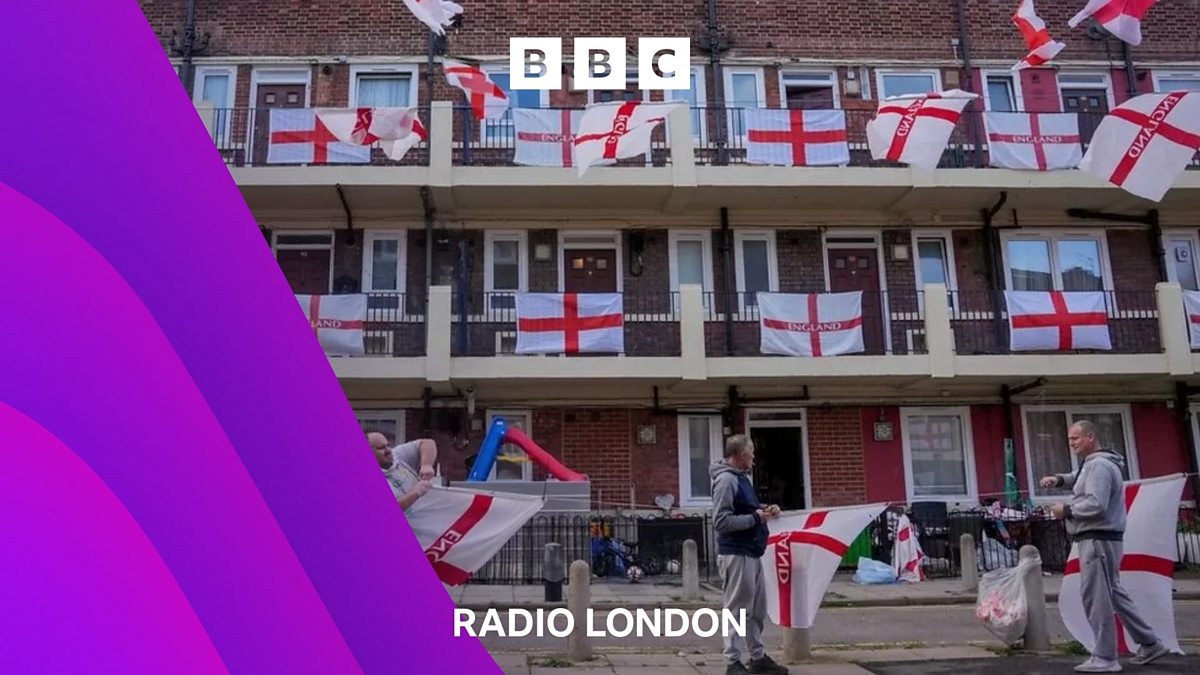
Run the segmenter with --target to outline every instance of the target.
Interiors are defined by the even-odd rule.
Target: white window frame
[[[793,67],[779,69],[778,76],[779,108],[787,109],[786,85],[790,84],[804,86],[824,86],[828,85],[832,88],[833,98],[833,109],[842,109],[838,72],[834,69],[820,68],[805,68]],[[822,72],[829,76],[829,81],[804,78],[795,76],[798,72]]]
[[[523,417],[527,435],[532,436],[532,411],[528,409],[500,409],[494,410],[488,409],[486,428],[490,428],[493,421],[496,417]],[[522,463],[522,476],[520,480],[526,482],[532,481],[532,464],[531,460]],[[497,466],[500,460],[498,453],[497,458],[491,469],[487,480],[497,480]]]
[[[691,76],[696,79],[695,105],[699,110],[699,127],[690,129],[694,141],[698,146],[703,145],[707,136],[707,109],[706,74],[703,66],[692,66]],[[665,101],[681,101],[691,104],[686,99],[672,98],[680,90],[668,90],[663,92]],[[670,121],[669,118],[663,122],[669,136],[669,125]],[[691,112],[689,108],[688,120],[690,126]],[[589,101],[592,94],[589,89]]]
[[[902,444],[905,480],[906,497],[909,502],[918,501],[941,501],[949,503],[965,503],[978,501],[978,483],[975,468],[970,406],[960,407],[902,407],[900,411]],[[965,477],[967,493],[955,495],[926,495],[918,496],[914,494],[912,451],[909,434],[909,418],[915,416],[933,416],[931,415],[953,416],[958,417],[963,438]]]
[[[1161,71],[1156,69],[1151,71],[1152,80],[1155,92],[1161,92],[1160,80],[1164,79],[1187,80],[1194,80],[1200,86],[1200,71]]]
[[[364,237],[361,287],[363,293],[379,292],[384,293],[393,292],[404,295],[406,290],[407,230],[368,230]],[[375,241],[393,239],[398,240],[397,281],[397,288],[393,291],[377,291],[372,288],[373,274],[373,245]]]
[[[736,289],[738,293],[739,313],[744,318],[748,316],[746,302],[746,282],[745,265],[743,245],[747,241],[760,241],[765,240],[767,243],[769,292],[778,292],[779,286],[778,271],[777,236],[775,230],[734,230],[734,236]]]
[[[1113,285],[1111,260],[1108,249],[1106,231],[1102,230],[1088,232],[1076,230],[1057,231],[1045,230],[1023,230],[1019,232],[1001,232],[1001,250],[1005,276],[1006,288],[1013,289],[1013,283],[1008,255],[1008,245],[1010,241],[1031,240],[1048,240],[1052,275],[1052,290],[1059,291],[1063,290],[1057,246],[1060,241],[1079,240],[1084,239],[1098,241],[1101,256],[1102,276],[1105,291],[1114,289]]]
[[[885,75],[928,75],[932,77],[936,92],[943,92],[943,86],[941,72],[939,69],[876,69],[875,74],[875,80],[876,90],[879,100],[885,100],[886,88],[884,84]]]
[[[709,424],[710,461],[714,461],[723,457],[722,421],[721,415],[710,412],[696,412],[694,413],[680,413],[677,419],[678,429],[677,437],[678,441],[679,495],[679,504],[681,508],[699,508],[713,505],[711,497],[696,498],[691,495],[690,441],[688,420],[695,417],[708,418]]]
[[[954,255],[952,232],[947,230],[913,230],[911,234],[911,257],[913,262],[918,304],[918,310],[923,318],[924,314],[924,290],[925,282],[922,277],[918,245],[921,240],[936,239],[941,240],[946,257],[947,271],[947,290],[950,294],[951,310],[956,312],[957,306],[957,284],[956,263]]]
[[[490,294],[507,292],[507,289],[498,291],[494,288],[494,244],[499,241],[517,241],[519,250],[518,263],[518,289],[512,294],[525,293],[528,289],[529,265],[527,232],[522,230],[500,231],[486,230],[485,235],[484,264],[484,289],[487,299],[487,309],[493,311],[516,311],[510,308],[493,308],[491,304],[494,297]]]
[[[479,120],[475,129],[478,135],[471,139],[471,147],[488,147],[487,136],[489,124],[498,128],[505,128],[514,126],[513,115],[512,111],[516,109],[516,94],[511,89],[511,77],[510,79],[510,105],[507,115],[507,122],[504,117],[494,120],[485,119]],[[507,64],[480,64],[480,68],[489,78],[495,74],[509,75],[509,68]],[[539,108],[548,108],[550,91],[546,90],[539,90]],[[454,105],[461,105],[461,91],[454,101]],[[515,130],[512,138],[515,138]]]
[[[395,421],[397,424],[397,430],[395,444],[399,445],[406,442],[406,409],[370,409],[366,410],[360,409],[355,409],[356,420],[361,424],[362,421]]]
[[[1108,106],[1110,110],[1116,107],[1112,78],[1110,73],[1099,71],[1070,71],[1064,72],[1060,71],[1056,79],[1056,85],[1058,93],[1058,103],[1061,111],[1067,112],[1063,97],[1064,79],[1079,78],[1096,78],[1091,82],[1068,82],[1066,88],[1076,89],[1097,88],[1103,87],[1106,92]]]
[[[767,107],[767,100],[765,90],[765,78],[763,68],[759,67],[725,67],[723,71],[724,102],[727,107],[732,108],[731,99],[733,87],[733,76],[741,74],[749,74],[755,77],[757,88],[757,98],[756,107],[761,108]],[[732,138],[742,139],[744,144],[745,134],[739,135],[735,134],[735,110],[731,109],[727,111],[727,127]]]
[[[1067,421],[1068,432],[1072,423],[1069,415],[1107,414],[1120,413],[1122,420],[1122,429],[1125,435],[1126,461],[1131,481],[1140,480],[1140,474],[1136,438],[1134,432],[1130,405],[1126,404],[1048,405],[1021,405],[1021,418],[1026,470],[1031,499],[1035,502],[1051,502],[1062,501],[1062,495],[1038,496],[1034,487],[1041,476],[1036,476],[1032,461],[1030,438],[1030,427],[1027,417],[1027,412],[1061,412],[1068,416]],[[1077,457],[1067,449],[1073,472],[1079,466]],[[1063,438],[1064,447],[1068,441]]]
[[[679,230],[673,229],[668,231],[669,253],[670,290],[677,293],[680,289],[677,244],[684,241],[693,242],[699,241],[702,245],[703,285],[703,291],[710,294],[714,288],[714,283],[711,234],[710,230]]]
[[[408,107],[419,107],[419,70],[416,64],[364,64],[350,66],[349,94],[348,99],[350,107],[358,107],[359,75],[409,75],[408,98],[409,102]]]
[[[237,65],[197,65],[195,69],[195,76],[192,95],[194,104],[201,105],[204,91],[204,81],[209,75],[228,76],[227,94],[228,106],[224,113],[224,121],[225,127],[219,140],[226,145],[230,142],[234,118],[232,110],[237,107],[236,96],[237,72]],[[214,124],[221,119],[221,114],[214,121]]]
[[[1167,272],[1167,280],[1174,283],[1178,283],[1178,279],[1173,261],[1165,259],[1169,252],[1168,241],[1173,240],[1186,239],[1190,241],[1192,248],[1193,264],[1198,282],[1200,282],[1200,261],[1196,260],[1200,257],[1200,236],[1195,229],[1178,228],[1164,230],[1160,242],[1163,252],[1165,268]]]
[[[624,289],[623,250],[621,242],[621,233],[616,230],[568,230],[558,229],[558,293],[565,292],[565,260],[567,256],[566,251],[573,249],[613,249],[615,253],[615,259],[617,288],[616,292],[623,293]]]
[[[756,428],[801,428],[801,448],[804,489],[805,509],[815,509],[813,502],[810,463],[810,452],[808,432],[807,408],[749,408],[744,411],[743,424],[747,437],[752,437],[752,430]],[[798,419],[786,420],[752,420],[753,415],[762,413],[792,413],[798,415]]]
[[[1021,111],[1025,110],[1019,72],[1013,72],[1005,70],[985,69],[980,72],[984,93],[982,97],[985,111],[990,111],[994,109],[990,95],[990,91],[987,85],[989,77],[1006,78],[1011,82],[1011,90],[1013,98],[1013,111]],[[1061,96],[1059,103],[1061,107]]]
[[[330,273],[326,293],[331,293],[333,288],[335,260],[334,261],[335,233],[331,230],[282,230],[271,232],[272,239],[271,244],[272,255],[277,259],[277,252],[281,250],[323,250],[328,252]],[[278,239],[282,236],[315,236],[317,235],[328,235],[330,239],[329,244],[280,244]]]

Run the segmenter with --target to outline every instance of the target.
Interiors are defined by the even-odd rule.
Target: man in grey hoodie
[[[777,506],[764,506],[759,503],[749,477],[754,460],[754,446],[746,435],[734,435],[727,440],[724,451],[724,458],[709,465],[712,482],[713,522],[717,536],[719,569],[724,583],[724,608],[736,613],[745,609],[746,623],[746,639],[735,635],[724,636],[724,655],[727,662],[726,675],[740,675],[751,673],[786,675],[790,671],[771,659],[765,652],[762,635],[767,612],[765,579],[760,559],[766,549],[768,534],[766,522],[781,512]],[[750,659],[748,667],[741,662],[743,641],[748,648]]]
[[[1067,432],[1070,449],[1080,460],[1078,472],[1044,477],[1040,483],[1043,487],[1063,487],[1072,489],[1072,497],[1067,503],[1053,505],[1051,511],[1056,518],[1064,520],[1069,534],[1078,547],[1080,568],[1080,589],[1089,624],[1096,638],[1096,644],[1091,657],[1074,669],[1079,672],[1120,672],[1122,668],[1117,658],[1117,640],[1114,614],[1119,618],[1127,632],[1141,646],[1130,663],[1144,665],[1168,653],[1167,649],[1155,636],[1152,629],[1140,616],[1133,600],[1120,584],[1119,567],[1123,552],[1123,539],[1126,521],[1122,472],[1123,458],[1116,454],[1100,449],[1096,428],[1090,421],[1079,421]]]

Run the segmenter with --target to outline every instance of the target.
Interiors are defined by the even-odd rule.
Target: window
[[[496,120],[481,120],[481,137],[487,141],[495,141],[507,138],[511,140],[513,136],[513,119],[511,109],[516,108],[540,108],[548,105],[549,97],[549,92],[540,90],[511,90],[509,74],[506,70],[494,70],[485,68],[484,70],[494,83],[502,89],[510,98],[510,104],[509,108],[502,117]]]
[[[235,98],[236,67],[205,67],[196,67],[196,79],[193,96],[195,103],[206,103],[214,107],[214,127],[213,131],[215,139],[228,143],[232,126],[232,118]]]
[[[388,439],[390,446],[394,447],[404,442],[405,438],[405,410],[360,410],[355,412],[357,418],[364,433],[378,432],[384,434]]]
[[[1196,253],[1199,248],[1197,236],[1194,232],[1169,232],[1163,236],[1164,251],[1168,281],[1179,283],[1183,289],[1193,291],[1200,290],[1196,265]]]
[[[365,238],[362,288],[365,293],[385,291],[404,292],[406,283],[405,266],[406,231],[382,231],[376,232],[368,231]]]
[[[1092,74],[1066,73],[1059,72],[1057,83],[1063,102],[1063,112],[1105,112],[1115,105],[1110,75],[1102,73]]]
[[[737,138],[745,135],[744,114],[744,109],[765,107],[765,92],[761,69],[727,68],[725,72],[725,91],[726,105],[729,109],[729,126],[731,137]]]
[[[490,476],[491,480],[517,480],[528,481],[532,480],[532,466],[528,457],[524,451],[512,443],[502,444]],[[489,411],[488,418],[488,426],[497,418],[502,418],[509,427],[517,428],[528,434],[531,430],[530,411]]]
[[[986,79],[987,95],[986,101],[988,110],[999,112],[1013,112],[1018,110],[1016,89],[1013,76],[1004,75],[988,75]]]
[[[515,309],[515,293],[526,291],[527,263],[526,236],[524,232],[486,232],[485,237],[485,292],[487,296],[487,308],[492,309]]]
[[[1200,73],[1161,73],[1155,72],[1153,79],[1155,84],[1155,92],[1183,91],[1200,91]]]
[[[702,505],[711,501],[712,494],[709,467],[712,462],[721,458],[722,454],[721,429],[721,416],[695,414],[697,415],[679,415],[678,420],[680,495],[680,506]]]
[[[968,409],[956,408],[908,408],[902,410],[902,436],[908,500],[973,500],[976,492]]]
[[[783,107],[791,109],[828,109],[840,107],[837,89],[837,80],[833,72],[819,71],[783,71],[780,77],[780,88]]]
[[[1078,459],[1070,452],[1067,436],[1070,425],[1082,420],[1091,421],[1097,428],[1100,446],[1127,459],[1121,474],[1127,480],[1136,480],[1138,476],[1132,439],[1128,406],[1087,406],[1067,407],[1025,406],[1022,410],[1023,414],[1027,465],[1029,473],[1029,484],[1033,486],[1035,497],[1052,497],[1067,494],[1065,490],[1054,488],[1041,488],[1038,482],[1041,477],[1061,473],[1071,473],[1078,469]]]
[[[877,71],[878,87],[880,99],[906,95],[923,94],[941,91],[940,74],[936,71]]]
[[[713,291],[713,274],[710,232],[705,231],[670,231],[669,236],[670,245],[669,258],[671,291],[678,291],[682,284],[700,284],[705,292]]]
[[[924,232],[914,231],[913,236],[913,244],[916,287],[919,308],[923,311],[924,289],[926,284],[943,284],[949,293],[949,300],[953,308],[956,297],[953,292],[957,285],[950,233],[943,232]]]
[[[350,100],[352,107],[407,107],[416,105],[417,97],[417,71],[415,66],[352,66]]]
[[[756,292],[775,292],[778,288],[777,265],[774,233],[770,231],[761,232],[735,232],[735,257],[737,289],[740,301],[739,306],[743,313],[750,307],[757,307]]]
[[[1096,291],[1111,287],[1104,238],[1090,235],[1053,234],[1049,235],[1024,235],[1008,237],[1004,242],[1004,251],[1009,288],[1018,291]]]
[[[683,101],[687,103],[690,109],[692,135],[698,144],[703,144],[706,136],[705,110],[707,103],[704,71],[702,67],[694,67],[690,77],[690,87],[687,91],[676,90],[664,92],[669,100]]]

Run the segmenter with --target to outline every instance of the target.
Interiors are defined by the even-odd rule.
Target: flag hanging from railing
[[[312,108],[271,108],[269,119],[269,134],[266,163],[271,164],[355,164],[370,163],[370,147],[342,142],[327,126]]]
[[[1200,349],[1200,291],[1194,291],[1184,290],[1183,295],[1186,321],[1188,326],[1190,347],[1191,346],[1193,350]]]
[[[297,295],[296,297],[321,345],[328,355],[362,355],[364,351],[364,332],[368,303],[366,294],[347,294],[345,295]]]
[[[1112,350],[1104,292],[1018,291],[1006,291],[1005,296],[1010,332],[1010,350],[1015,351],[1065,351],[1083,349]]]
[[[875,117],[866,124],[868,143],[874,159],[901,162],[929,171],[936,168],[949,143],[950,137],[964,109],[978,95],[956,89],[944,92],[892,97],[881,101]]]
[[[1033,0],[1022,0],[1012,18],[1013,23],[1018,27],[1029,51],[1026,57],[1013,66],[1012,70],[1043,65],[1055,57],[1064,48],[1066,44],[1051,39],[1049,32],[1044,21],[1037,15]]]
[[[760,317],[760,353],[810,357],[830,356],[864,351],[862,292],[802,294],[760,293],[756,294]]]
[[[1133,600],[1142,619],[1146,621],[1163,644],[1175,653],[1183,653],[1178,643],[1173,612],[1173,573],[1178,551],[1176,532],[1179,504],[1186,478],[1183,474],[1126,483],[1124,487],[1124,499],[1127,517],[1123,543],[1123,556],[1119,564],[1119,576],[1121,584]],[[1088,621],[1081,597],[1080,561],[1077,543],[1072,546],[1060,587],[1059,606],[1064,624],[1077,641],[1090,652],[1095,650],[1096,639]],[[1114,616],[1117,625],[1118,649],[1120,653],[1134,653],[1140,648],[1124,630],[1119,620]]]
[[[574,161],[578,169],[578,175],[582,176],[590,166],[638,156],[649,153],[651,149],[651,137],[654,129],[664,122],[671,111],[683,104],[677,102],[659,103],[645,103],[641,101],[615,101],[588,105],[581,120],[579,130],[574,142]]]
[[[537,109],[515,108],[513,112],[515,143],[514,163],[520,165],[554,167],[574,167],[574,143],[583,115],[583,110],[559,109]]]
[[[755,108],[744,111],[745,124],[747,131],[747,163],[754,164],[793,166],[836,166],[849,164],[845,111],[841,110],[790,110]]]
[[[1078,165],[1082,157],[1078,118],[1077,114],[1067,113],[989,112],[984,114],[990,164],[995,167],[1022,170],[1050,171],[1072,169]]]
[[[767,587],[767,609],[769,618],[781,627],[810,628],[813,624],[825,592],[849,546],[858,536],[887,507],[883,503],[804,512],[786,512],[768,521],[769,535],[766,553],[760,558]]]
[[[364,107],[342,109],[324,108],[316,109],[317,118],[342,143],[358,146],[370,146],[378,143],[391,160],[401,160],[408,150],[422,140],[427,139],[427,132],[417,116],[416,109],[395,107]]]
[[[617,293],[520,293],[516,295],[517,339],[516,353],[525,354],[624,353],[624,320],[622,295]]]
[[[1200,150],[1200,92],[1177,92],[1145,94],[1130,99],[1108,113],[1101,121],[1078,168],[1136,195],[1152,201],[1160,201]]]

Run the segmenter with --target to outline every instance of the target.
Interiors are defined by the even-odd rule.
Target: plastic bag
[[[1027,624],[1028,612],[1024,583],[1025,574],[1032,567],[1040,568],[1041,562],[1040,558],[1022,560],[1016,567],[991,571],[980,578],[976,611],[977,618],[983,622],[986,628],[1007,645],[1011,645],[1021,640]]]
[[[896,571],[889,565],[867,558],[863,557],[858,559],[858,565],[854,581],[861,584],[891,584],[897,581]]]

